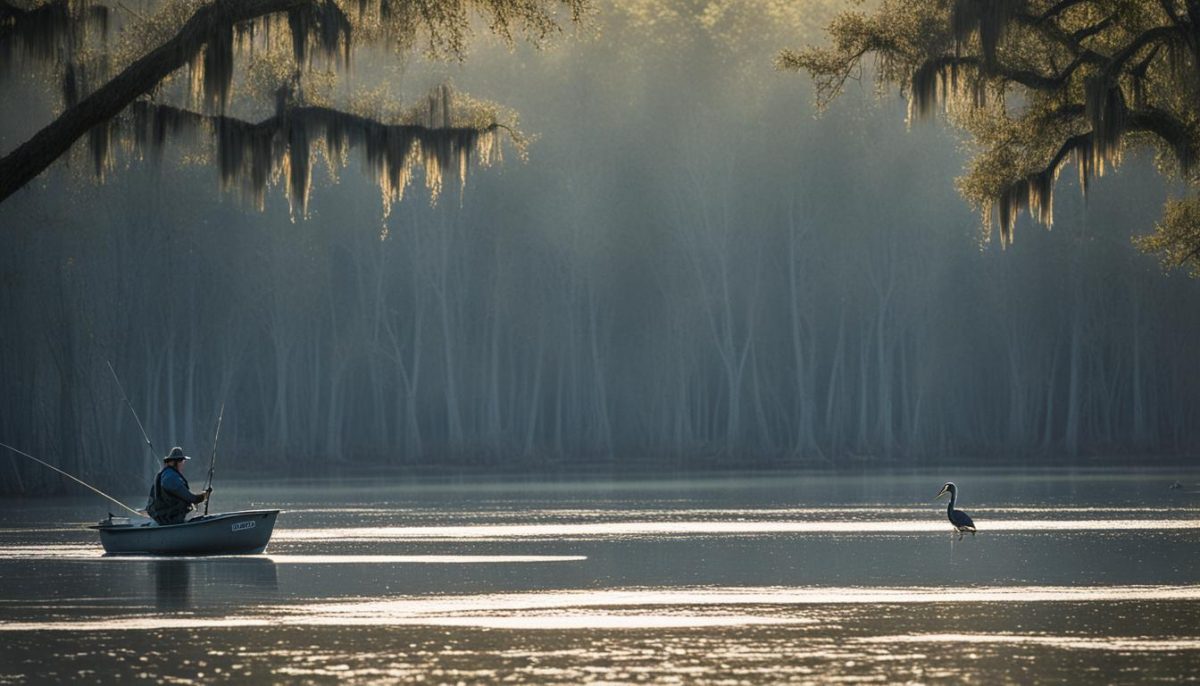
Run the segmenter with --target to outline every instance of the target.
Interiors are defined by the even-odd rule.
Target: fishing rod
[[[105,360],[107,365],[127,406],[131,412],[148,447],[152,458],[156,457],[151,440],[144,428],[121,383],[110,361]]]
[[[109,500],[135,515],[139,517],[143,516],[141,513],[95,487],[72,475],[55,466],[7,444],[0,443],[0,447],[2,447],[28,458],[61,474],[84,486],[99,495]]]
[[[211,489],[215,466],[215,459],[217,451],[217,446],[219,438],[219,434],[223,417],[224,402],[222,402],[219,413],[214,439],[206,488],[206,492],[209,494],[205,501],[205,510],[204,515],[208,516],[209,506],[211,499]]]

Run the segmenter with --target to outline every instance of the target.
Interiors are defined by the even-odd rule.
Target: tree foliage
[[[1053,192],[1059,173],[1073,161],[1084,193],[1091,179],[1120,164],[1127,150],[1144,145],[1154,149],[1159,169],[1182,190],[1182,197],[1170,200],[1154,234],[1139,240],[1141,247],[1159,253],[1169,266],[1190,262],[1194,274],[1200,272],[1200,52],[1200,3],[1196,0],[883,0],[872,13],[856,10],[841,13],[828,27],[831,45],[782,52],[777,59],[781,68],[806,71],[815,79],[820,107],[839,96],[848,80],[860,77],[866,57],[873,54],[878,87],[899,86],[909,103],[910,118],[927,117],[939,111],[967,131],[978,148],[965,175],[959,179],[959,191],[982,212],[986,236],[997,226],[1002,243],[1011,242],[1017,215],[1025,209],[1047,227],[1053,222]]]
[[[307,203],[310,149],[322,148],[330,162],[344,162],[343,149],[363,144],[368,172],[380,183],[385,205],[398,198],[418,167],[424,167],[427,187],[436,195],[448,170],[463,180],[472,158],[486,163],[497,157],[501,134],[523,146],[510,113],[494,105],[453,95],[448,87],[440,88],[417,106],[404,108],[357,94],[336,103],[332,88],[361,45],[385,46],[400,53],[420,48],[433,57],[462,56],[477,16],[482,18],[491,32],[510,42],[519,34],[539,42],[558,29],[560,11],[577,20],[586,0],[437,0],[429,3],[400,0],[172,0],[107,4],[99,0],[0,0],[0,66],[8,77],[33,72],[59,83],[64,111],[37,135],[0,159],[0,202],[32,179],[86,134],[96,174],[102,176],[114,163],[114,146],[142,151],[148,143],[159,149],[169,135],[200,130],[213,134],[223,185],[245,188],[260,206],[266,186],[285,177],[289,198],[303,210]],[[262,119],[256,124],[227,115],[235,108]]]

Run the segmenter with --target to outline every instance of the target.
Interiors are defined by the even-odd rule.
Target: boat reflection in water
[[[165,610],[181,610],[190,608],[191,572],[191,561],[180,559],[166,559],[151,562],[155,581],[155,589],[156,607]]]
[[[279,588],[275,562],[267,558],[236,557],[220,558],[163,558],[150,560],[149,573],[154,577],[155,605],[160,610],[189,610],[207,606],[226,607],[231,603],[250,602],[273,598]]]

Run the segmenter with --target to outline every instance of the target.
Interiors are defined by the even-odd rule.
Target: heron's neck
[[[947,508],[948,512],[953,510],[956,502],[956,491],[950,491],[950,499]]]

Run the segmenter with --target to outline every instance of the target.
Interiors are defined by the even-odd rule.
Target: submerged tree
[[[305,209],[313,150],[321,151],[332,164],[343,162],[346,149],[362,147],[368,171],[379,183],[386,203],[398,199],[418,166],[424,167],[427,186],[436,194],[447,170],[463,180],[473,155],[485,164],[499,154],[499,134],[505,133],[520,147],[522,139],[496,106],[455,96],[444,86],[418,106],[402,110],[377,97],[356,97],[340,107],[333,94],[339,75],[360,45],[377,45],[400,53],[422,44],[432,56],[462,55],[475,16],[482,16],[492,32],[510,41],[518,31],[537,41],[557,30],[560,8],[577,20],[586,0],[260,0],[177,0],[105,3],[101,0],[0,0],[0,75],[13,76],[16,67],[51,75],[61,85],[62,114],[30,139],[0,159],[0,202],[30,181],[87,135],[96,174],[101,175],[113,164],[114,141],[137,152],[160,150],[169,136],[195,131],[209,131],[217,142],[216,155],[224,185],[244,188],[260,205],[267,185],[282,180],[291,200]],[[273,112],[256,123],[229,116],[236,85],[247,97],[237,104],[250,109],[268,102]]]
[[[982,212],[986,236],[997,225],[1002,243],[1011,242],[1016,218],[1024,208],[1047,227],[1053,220],[1053,190],[1061,169],[1074,160],[1083,192],[1092,178],[1119,164],[1125,151],[1139,145],[1154,148],[1159,169],[1182,189],[1182,197],[1169,200],[1154,234],[1137,240],[1142,248],[1159,253],[1168,266],[1188,264],[1193,274],[1200,276],[1200,74],[1200,3],[1196,0],[884,0],[874,12],[845,11],[830,24],[831,46],[782,52],[777,61],[782,68],[807,71],[816,80],[818,103],[822,108],[841,93],[847,81],[859,77],[866,55],[875,55],[877,86],[898,85],[908,101],[910,117],[927,117],[939,109],[971,135],[978,150],[958,188]]]

